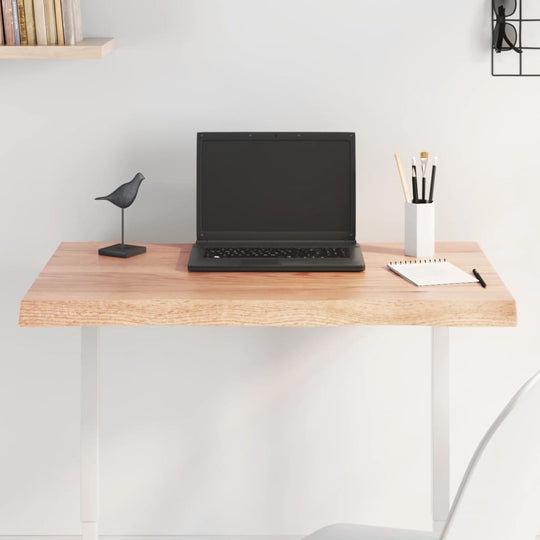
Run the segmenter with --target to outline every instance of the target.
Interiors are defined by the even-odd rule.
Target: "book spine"
[[[2,8],[4,23],[4,34],[5,44],[11,46],[15,45],[15,40],[12,2],[11,0],[2,0]]]
[[[24,5],[24,0],[18,0],[17,5],[18,3],[18,15],[19,21],[20,35],[21,45],[26,46],[28,45],[27,29],[26,24],[26,19]]]
[[[61,0],[55,0],[55,9],[56,25],[57,37],[58,45],[63,45],[65,44],[64,40],[63,23],[62,13]]]
[[[61,0],[62,10],[63,23],[64,37],[65,45],[76,45],[73,11],[73,0]]]
[[[0,45],[4,45],[4,33],[3,24],[2,7],[0,3]]]
[[[45,14],[47,33],[47,41],[48,45],[55,45],[58,43],[57,39],[56,24],[55,9],[54,0],[45,0]]]
[[[34,13],[36,32],[36,37],[37,45],[47,45],[47,29],[46,25],[45,4],[45,0],[34,0]]]
[[[83,40],[82,17],[81,0],[73,0],[73,14],[75,34],[75,42],[79,42]]]
[[[37,44],[36,35],[34,13],[34,9],[33,0],[24,0],[24,4],[26,24],[27,37],[28,41],[28,45],[34,46]]]
[[[15,45],[21,45],[20,32],[18,13],[18,4],[17,0],[12,0],[12,6],[13,22],[15,41]]]

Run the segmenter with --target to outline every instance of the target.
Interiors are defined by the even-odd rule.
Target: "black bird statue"
[[[130,206],[135,201],[141,183],[145,178],[139,171],[131,181],[123,184],[107,196],[98,197],[94,200],[106,200],[122,209],[121,226],[121,243],[102,248],[98,250],[99,254],[113,257],[128,258],[146,252],[146,246],[129,245],[124,243],[124,209]]]

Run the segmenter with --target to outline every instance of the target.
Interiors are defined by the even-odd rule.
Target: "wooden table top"
[[[146,253],[127,260],[98,256],[97,250],[107,243],[61,243],[21,302],[19,325],[24,326],[113,326],[158,325],[256,326],[424,325],[429,326],[516,326],[516,302],[476,243],[437,243],[436,257],[443,257],[470,273],[474,266],[489,285],[485,290],[478,284],[469,284],[417,287],[396,275],[386,267],[387,262],[404,259],[402,243],[362,243],[367,271],[360,273],[282,273],[194,273],[186,271],[191,244],[148,244]]]

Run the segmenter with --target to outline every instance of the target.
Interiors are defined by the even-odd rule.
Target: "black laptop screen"
[[[354,238],[354,134],[330,134],[334,137],[325,138],[323,134],[315,135],[304,134],[295,138],[266,134],[220,139],[217,134],[208,134],[208,138],[200,135],[198,141],[198,226],[199,239],[322,239],[349,240]]]

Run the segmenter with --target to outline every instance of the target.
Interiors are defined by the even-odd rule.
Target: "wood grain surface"
[[[20,326],[117,326],[150,325],[263,326],[417,325],[438,326],[513,326],[517,324],[515,301],[476,243],[438,243],[436,257],[444,257],[467,272],[476,267],[489,285],[485,290],[478,284],[417,287],[387,269],[387,262],[405,259],[402,243],[362,244],[367,270],[361,273],[243,273],[194,273],[186,271],[191,244],[147,244],[147,253],[128,259],[117,259],[98,255],[97,250],[108,243],[62,243],[22,300],[19,321]]]

